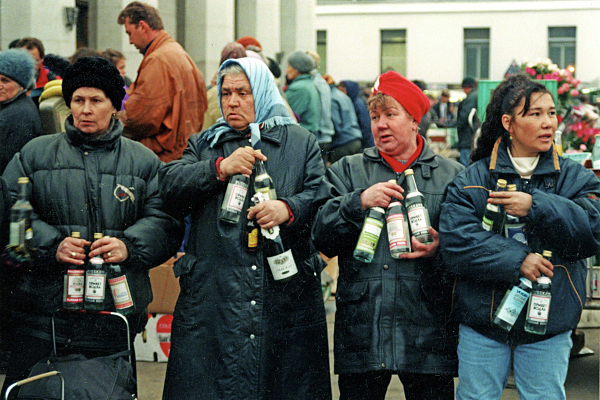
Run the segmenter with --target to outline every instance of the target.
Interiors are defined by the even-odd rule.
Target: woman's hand
[[[498,192],[492,192],[487,203],[503,205],[507,213],[513,216],[519,217],[523,217],[527,216],[532,205],[532,195],[523,192],[513,191],[500,191]]]
[[[400,200],[404,199],[403,195],[404,189],[396,183],[388,182],[380,182],[363,191],[360,197],[361,199],[361,209],[363,210],[378,206],[379,207],[387,208],[392,198]]]
[[[256,205],[250,208],[247,216],[248,220],[255,218],[259,226],[265,229],[269,229],[288,221],[290,217],[287,206],[283,201],[277,200],[267,200]]]
[[[231,154],[220,162],[219,167],[219,178],[223,180],[232,175],[239,173],[249,176],[252,174],[252,170],[256,159],[264,161],[268,160],[266,156],[260,152],[248,146],[249,147],[241,147],[237,149]]]
[[[112,237],[105,237],[95,241],[91,244],[89,256],[90,258],[101,254],[105,261],[109,263],[117,263],[125,261],[128,257],[128,250],[124,243],[119,239]]]
[[[67,263],[77,265],[83,265],[86,257],[84,247],[90,245],[91,243],[83,239],[75,238],[71,237],[67,237],[59,244],[56,255],[56,260],[63,263]]]
[[[533,282],[537,280],[542,274],[552,279],[553,273],[553,266],[551,262],[540,255],[533,253],[529,253],[525,260],[523,262],[520,268],[520,271],[523,276]]]
[[[409,253],[405,253],[400,255],[400,259],[430,258],[435,256],[439,247],[440,242],[439,238],[439,234],[433,227],[429,227],[428,232],[433,236],[434,242],[430,244],[424,244],[420,242],[413,236],[411,236],[412,251]]]

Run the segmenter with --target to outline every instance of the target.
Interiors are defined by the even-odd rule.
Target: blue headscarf
[[[255,121],[249,124],[251,131],[251,143],[254,148],[260,148],[260,126],[264,129],[268,129],[274,126],[296,124],[295,120],[291,118],[277,87],[273,76],[265,63],[257,59],[247,58],[231,59],[227,60],[220,66],[217,84],[219,106],[223,115],[221,103],[221,92],[223,79],[220,75],[221,70],[233,64],[239,64],[244,71],[250,83],[254,102],[255,117]],[[210,143],[211,149],[217,143],[220,136],[226,132],[234,129],[222,117],[218,119],[217,123],[208,129],[203,134],[202,139]]]

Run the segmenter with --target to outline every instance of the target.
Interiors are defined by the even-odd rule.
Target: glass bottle
[[[528,299],[532,288],[532,284],[530,280],[521,276],[519,284],[514,286],[507,291],[499,306],[494,314],[493,323],[497,325],[501,328],[507,331],[511,330]]]
[[[32,221],[33,209],[29,201],[29,178],[25,177],[19,177],[18,182],[20,189],[17,200],[11,209],[10,216],[10,225],[9,246],[13,246],[17,247],[17,252],[23,253],[28,257],[30,256],[32,247],[33,232],[31,222]]]
[[[272,200],[276,200],[277,196],[274,184],[272,179],[267,172],[263,161],[259,159],[256,159],[254,166],[256,169],[256,173],[254,181],[254,188],[255,192],[259,197],[261,201]]]
[[[398,259],[401,253],[410,253],[411,249],[409,228],[404,207],[399,199],[392,198],[388,206],[386,213],[386,221],[389,243],[389,247],[392,258]],[[391,180],[388,182],[397,183],[396,180]]]
[[[250,176],[239,173],[230,177],[223,201],[220,213],[220,220],[233,224],[237,224],[244,206],[247,193],[250,181]]]
[[[556,130],[554,140],[554,144],[556,148],[558,155],[561,156],[563,155],[562,136],[562,131],[558,130]]]
[[[135,306],[132,294],[128,283],[126,274],[120,264],[116,263],[112,263],[108,265],[107,272],[107,278],[110,290],[116,311],[124,315],[132,314],[135,310]]]
[[[525,322],[524,328],[526,332],[542,335],[546,333],[548,322],[549,311],[551,302],[551,291],[552,283],[549,277],[543,275],[533,282],[533,287],[529,301],[527,316]],[[542,256],[547,259],[550,259],[552,255],[552,251],[544,250]]]
[[[359,238],[355,249],[353,253],[354,258],[365,263],[369,263],[373,260],[375,252],[385,219],[385,212],[383,208],[379,207],[373,207],[367,212]]]
[[[90,258],[86,272],[85,287],[85,302],[84,304],[85,310],[100,311],[104,310],[104,305],[106,285],[106,279],[107,273],[103,258],[99,255]],[[97,240],[103,237],[102,233],[94,233],[94,240]]]
[[[525,235],[525,223],[519,217],[510,215],[507,212],[505,221],[504,228],[505,237],[514,239],[527,245],[527,239]],[[516,184],[508,184],[507,187],[507,191],[512,192],[517,190]]]
[[[600,134],[598,134],[594,136],[594,144],[592,152],[592,165],[593,169],[600,169]]]
[[[430,223],[429,214],[426,205],[425,198],[422,193],[418,191],[414,176],[414,172],[411,168],[404,171],[408,185],[408,193],[405,197],[405,206],[407,210],[410,227],[413,236],[420,242],[426,244],[430,244],[434,242],[433,236],[429,232]]]
[[[269,266],[273,275],[274,280],[280,282],[285,282],[289,280],[298,273],[297,267],[291,250],[286,248],[283,243],[279,231],[279,226],[275,226],[274,228],[267,230],[261,229],[263,236],[263,252],[266,257]]]
[[[85,282],[85,267],[72,264],[67,264],[64,276],[63,299],[63,308],[71,310],[83,310]],[[81,238],[80,232],[72,232],[71,237],[79,239]]]
[[[506,214],[503,206],[489,203],[487,203],[484,212],[482,223],[483,229],[499,234],[503,233],[503,230],[505,215]],[[496,191],[504,191],[507,185],[507,181],[503,179],[498,179],[496,187]]]
[[[250,219],[246,221],[246,226],[244,236],[244,245],[247,251],[252,252],[256,251],[258,247],[259,231],[259,227],[255,219]]]

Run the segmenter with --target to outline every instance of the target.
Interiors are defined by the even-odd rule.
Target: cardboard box
[[[167,362],[170,353],[171,327],[173,318],[173,314],[149,314],[149,320],[143,333],[135,337],[134,346],[137,361]]]
[[[185,253],[178,253],[177,256],[170,259],[163,264],[150,270],[150,277],[153,295],[153,300],[148,307],[148,312],[152,314],[156,313],[163,314],[173,314],[175,306],[180,290],[178,279],[174,276],[173,265],[176,260]]]

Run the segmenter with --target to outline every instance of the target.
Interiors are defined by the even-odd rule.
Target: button
[[[255,339],[255,335],[253,334],[251,334],[250,337],[250,339],[254,340]]]
[[[384,270],[388,270],[389,268],[389,267],[386,263],[383,267]]]
[[[383,363],[381,364],[382,368],[385,368],[386,367],[385,363]]]
[[[253,270],[257,270],[257,266],[256,265],[252,265],[251,269]]]
[[[257,301],[253,300],[249,303],[254,306],[255,304],[256,306],[256,302]]]
[[[83,155],[86,155],[87,157],[88,153],[87,151],[83,153],[85,154]]]
[[[68,339],[67,342],[68,343],[70,344],[72,341],[71,339]]]

